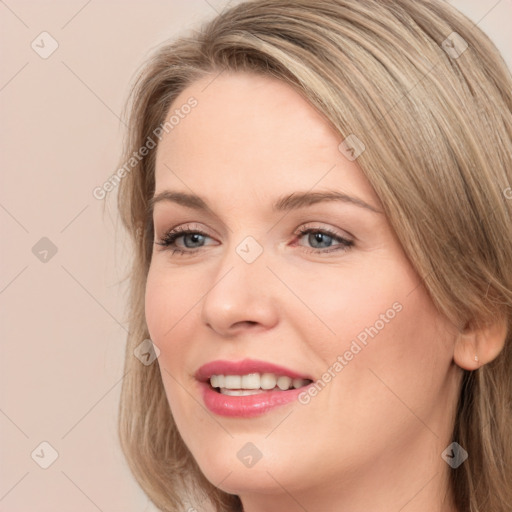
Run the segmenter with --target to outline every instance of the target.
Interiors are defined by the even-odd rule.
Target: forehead
[[[211,190],[234,188],[237,183],[240,194],[245,190],[260,191],[260,196],[277,189],[282,190],[293,188],[310,189],[317,183],[327,187],[343,185],[347,192],[356,190],[371,195],[372,191],[357,164],[346,159],[337,148],[343,139],[317,110],[303,97],[289,85],[274,78],[243,72],[207,76],[187,87],[174,101],[166,117],[175,115],[173,128],[164,134],[157,148],[156,171],[156,190],[179,186],[183,190],[183,182],[200,189],[195,192],[206,193]],[[197,102],[195,108],[182,108],[192,98]]]

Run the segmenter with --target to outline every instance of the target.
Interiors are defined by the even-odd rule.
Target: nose
[[[262,254],[257,260],[250,263],[245,262],[233,248],[226,256],[218,266],[202,304],[201,318],[204,324],[223,337],[232,337],[248,329],[255,330],[266,330],[276,325],[278,321],[278,301],[275,275],[267,268],[265,259]]]

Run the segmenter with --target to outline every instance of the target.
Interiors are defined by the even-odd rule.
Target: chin
[[[204,475],[211,483],[226,493],[239,495],[244,494],[265,494],[269,495],[282,493],[282,488],[278,483],[288,488],[287,481],[282,479],[287,478],[279,473],[280,468],[268,468],[262,465],[258,470],[254,467],[250,469],[241,467],[239,468],[228,468],[226,464],[223,467],[223,473],[219,473],[210,466],[206,468],[200,467]],[[220,477],[221,474],[225,476]]]
[[[199,448],[199,453],[192,453],[201,471],[208,481],[225,492],[230,494],[253,493],[273,494],[282,493],[282,487],[278,484],[293,486],[300,480],[300,476],[290,470],[290,457],[278,455],[274,446],[265,450],[262,442],[255,441],[254,445],[242,438],[236,437],[235,439],[231,439],[221,447],[217,443],[212,443],[211,449]],[[258,454],[256,444],[262,448],[259,456]],[[306,480],[307,475],[303,475]]]

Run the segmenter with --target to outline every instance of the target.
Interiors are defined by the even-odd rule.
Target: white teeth
[[[242,387],[241,382],[242,377],[239,375],[228,375],[224,376],[224,386],[222,387],[229,389],[239,389]]]
[[[210,379],[210,383],[213,388],[219,388],[225,394],[237,396],[249,394],[254,394],[261,390],[272,390],[276,388],[284,391],[293,388],[297,389],[306,385],[309,381],[304,379],[298,378],[293,379],[287,376],[277,376],[272,373],[252,373],[241,376],[239,375],[212,375]],[[251,393],[244,391],[252,391]]]
[[[260,388],[260,377],[258,373],[252,373],[254,374],[250,374],[242,376],[241,381],[241,388],[248,390],[256,390]]]
[[[210,379],[210,380],[212,387],[216,388],[220,388],[225,387],[225,379],[224,375],[212,375]]]
[[[299,378],[295,378],[297,379],[293,379],[292,383],[294,388],[299,388],[303,386],[307,383],[307,381]]]
[[[221,388],[220,392],[225,395],[236,396],[245,396],[249,395],[258,394],[262,391],[260,390],[241,390],[243,389],[238,390],[234,390],[223,388]]]
[[[288,390],[290,387],[292,383],[292,379],[290,377],[284,376],[280,376],[277,380],[277,386],[282,390]]]
[[[277,379],[275,375],[271,373],[265,373],[261,375],[260,380],[260,387],[265,390],[267,390],[275,388],[277,384]]]

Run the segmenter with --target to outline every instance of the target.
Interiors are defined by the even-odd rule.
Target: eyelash
[[[155,244],[162,246],[164,250],[172,250],[172,255],[176,254],[183,255],[194,255],[200,248],[185,250],[176,248],[174,244],[177,239],[190,234],[198,234],[202,236],[210,238],[206,233],[196,229],[190,229],[186,226],[173,229],[166,233],[160,240],[155,242]],[[310,233],[326,235],[340,244],[331,249],[318,249],[306,250],[305,253],[324,254],[339,251],[345,251],[354,245],[354,242],[343,237],[328,228],[312,228],[304,227],[300,229],[296,235],[299,239],[305,235]]]

